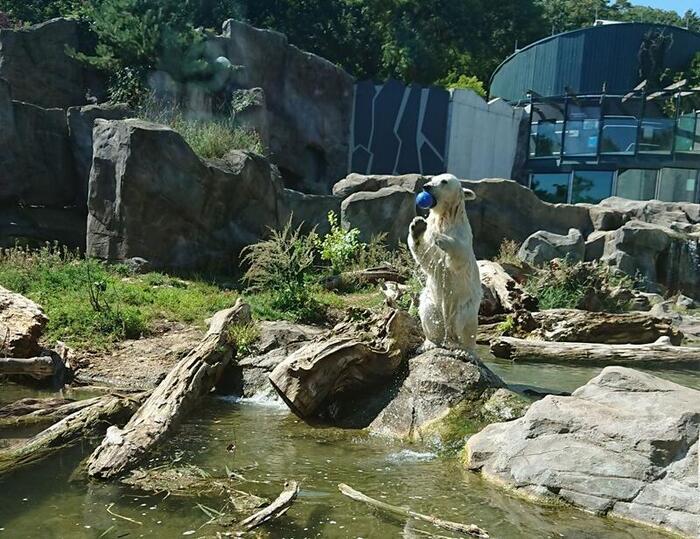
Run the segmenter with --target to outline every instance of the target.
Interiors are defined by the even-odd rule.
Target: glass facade
[[[570,174],[566,173],[544,173],[542,174],[534,174],[531,176],[530,187],[542,200],[552,203],[567,203],[568,197]]]
[[[658,194],[657,198],[662,201],[673,202],[694,202],[696,198],[698,178],[698,171],[689,169],[665,168],[660,171],[658,181]]]
[[[634,200],[650,200],[655,198],[656,190],[656,179],[658,171],[654,170],[632,169],[618,171],[616,196]]]
[[[567,120],[565,130],[563,154],[567,156],[587,156],[596,155],[598,151],[598,146],[600,122],[601,108],[597,102],[576,101],[569,103],[566,109],[566,116]]]
[[[571,199],[571,203],[586,203],[595,204],[611,196],[614,173],[611,171],[574,171],[573,175]]]

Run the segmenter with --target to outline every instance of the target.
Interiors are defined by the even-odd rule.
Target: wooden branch
[[[285,484],[285,488],[282,492],[271,504],[247,518],[240,523],[243,526],[249,531],[271,520],[278,518],[287,512],[298,495],[299,487],[297,481],[291,481]]]
[[[329,290],[334,290],[346,288],[353,285],[362,284],[375,284],[384,281],[403,283],[407,280],[398,270],[388,265],[384,265],[377,267],[354,271],[346,272],[326,278],[323,282],[323,286]]]
[[[680,362],[700,362],[700,348],[672,346],[668,337],[661,337],[655,343],[639,345],[614,345],[590,343],[567,343],[526,340],[517,338],[501,337],[492,342],[490,350],[497,357],[514,361],[564,363],[582,363],[615,364],[645,361]]]
[[[208,332],[199,344],[176,365],[122,430],[111,426],[102,443],[88,459],[87,471],[90,476],[102,479],[115,478],[137,467],[150,450],[170,433],[185,414],[195,406],[201,397],[210,392],[231,360],[233,354],[227,330],[233,323],[250,323],[250,307],[239,299],[233,308],[218,312],[212,319]]]
[[[136,410],[145,398],[145,394],[128,396],[110,395],[99,397],[95,403],[74,413],[22,443],[0,451],[0,474],[8,472],[42,459],[54,452],[89,436],[103,433],[109,424],[125,422]]]
[[[53,377],[56,372],[57,366],[53,358],[49,356],[41,356],[43,357],[23,358],[0,358],[0,375],[27,375],[39,379],[48,378]]]
[[[41,424],[52,424],[63,419],[68,416],[83,409],[98,403],[101,397],[97,397],[76,401],[64,399],[35,399],[29,398],[20,400],[0,408],[0,427],[9,426],[14,427],[35,426]]]
[[[488,316],[500,313],[510,313],[521,309],[532,310],[537,309],[537,300],[526,292],[503,268],[500,264],[486,260],[479,260],[478,264],[484,296],[480,308],[480,314]]]
[[[480,528],[473,524],[468,525],[444,520],[434,516],[418,513],[406,507],[396,506],[374,499],[352,488],[345,484],[339,484],[338,486],[341,493],[351,499],[365,503],[373,507],[405,517],[429,523],[437,527],[451,531],[465,534],[483,539],[487,539],[490,537],[487,531]]]

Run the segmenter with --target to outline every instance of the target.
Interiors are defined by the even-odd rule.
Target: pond
[[[434,448],[389,442],[358,431],[312,428],[300,422],[280,405],[240,402],[222,397],[209,399],[149,464],[156,465],[173,462],[195,465],[213,476],[223,476],[227,468],[242,474],[248,481],[239,485],[242,490],[273,499],[282,489],[287,478],[301,482],[300,496],[287,515],[258,531],[260,537],[283,538],[355,538],[428,537],[421,530],[449,537],[453,534],[388,516],[342,496],[336,486],[343,482],[375,498],[454,521],[475,524],[488,530],[493,538],[576,538],[649,539],[666,536],[652,530],[612,519],[599,518],[571,509],[541,507],[511,496],[464,469],[457,456],[447,457],[435,453]],[[40,464],[0,479],[0,538],[58,538],[215,537],[226,529],[213,525],[198,504],[219,510],[224,502],[216,497],[182,498],[165,494],[151,495],[119,485],[88,482],[73,471],[90,449],[86,446],[64,452]],[[599,372],[601,368],[514,364],[492,360],[487,364],[509,382],[562,391],[572,391]],[[700,387],[697,370],[656,370],[657,374],[692,387]],[[0,401],[8,401],[29,394],[25,389],[8,390],[4,386]],[[233,454],[226,449],[234,442],[236,448]]]

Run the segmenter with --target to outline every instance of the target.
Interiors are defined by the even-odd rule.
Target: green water
[[[575,510],[544,508],[512,497],[465,470],[456,458],[437,457],[426,447],[395,444],[360,432],[310,428],[279,406],[239,403],[220,398],[210,399],[151,463],[158,464],[177,458],[180,464],[195,464],[212,475],[223,474],[226,467],[239,472],[253,482],[240,484],[240,489],[272,498],[282,489],[285,479],[295,479],[303,484],[299,498],[286,516],[260,530],[260,537],[287,538],[361,538],[424,537],[405,530],[406,522],[374,511],[342,496],[336,488],[341,481],[373,497],[459,522],[474,523],[488,530],[493,538],[605,538],[648,539],[665,536],[651,530],[611,519],[597,518]],[[196,506],[198,502],[217,510],[225,503],[219,498],[185,499],[163,494],[155,496],[113,484],[92,483],[71,474],[90,447],[79,447],[0,480],[0,538],[61,538],[212,537],[226,529],[205,523],[210,519]],[[518,365],[493,361],[488,364],[509,382],[569,392],[599,373],[600,369],[545,365]],[[684,385],[700,388],[700,377],[695,369],[655,372]],[[1,388],[0,402],[27,395],[27,390]],[[420,523],[415,527],[449,537],[454,535]],[[237,448],[234,455],[225,449],[234,440]],[[136,521],[140,524],[114,516],[109,511]]]

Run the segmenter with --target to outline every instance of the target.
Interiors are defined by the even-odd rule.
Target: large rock
[[[557,258],[566,260],[573,263],[584,260],[585,250],[585,242],[583,236],[579,230],[571,228],[567,235],[559,235],[543,230],[537,232],[528,237],[522,245],[519,251],[518,255],[521,260],[533,266],[541,266]]]
[[[97,120],[94,132],[94,154],[89,186],[87,248],[88,255],[111,260],[123,260],[137,256],[148,259],[155,267],[187,268],[204,267],[210,264],[230,266],[242,248],[259,240],[269,232],[269,228],[279,228],[283,223],[280,218],[282,185],[274,169],[266,159],[248,152],[232,151],[224,159],[205,161],[196,156],[179,134],[166,127],[134,119],[120,120]]]
[[[338,182],[333,187],[333,194],[343,199],[355,193],[369,191],[377,191],[384,188],[394,186],[399,186],[409,190],[416,194],[422,189],[423,185],[429,181],[429,177],[417,174],[411,174],[395,176],[389,175],[364,175],[356,173],[352,173]]]
[[[662,291],[681,292],[694,298],[700,298],[700,234],[685,234],[661,225],[634,220],[628,222],[621,228],[608,234],[606,241],[602,260],[631,276],[640,277],[650,291],[657,291],[656,283],[662,286]]]
[[[12,292],[0,286],[0,356],[25,358],[35,356],[41,352],[39,340],[48,321],[41,308],[37,304],[21,295]]]
[[[508,423],[492,424],[468,440],[467,459],[469,468],[526,495],[545,500],[560,500],[589,511],[619,516],[696,537],[700,528],[700,498],[698,460],[698,437],[700,430],[700,392],[627,368],[607,367],[595,378],[568,397],[548,396],[532,405],[524,417]]]
[[[361,231],[360,240],[367,242],[374,236],[385,233],[387,245],[395,246],[405,241],[408,233],[408,226],[416,215],[415,202],[415,195],[412,191],[398,185],[394,185],[374,191],[365,191],[352,194],[343,201],[341,207],[341,219],[344,229],[357,228]]]
[[[433,349],[409,360],[409,371],[395,396],[369,426],[370,432],[389,437],[412,440],[422,440],[444,444],[456,441],[455,437],[460,438],[470,431],[476,430],[484,414],[483,406],[493,395],[497,389],[504,388],[505,384],[476,358],[443,349]]]
[[[332,195],[318,195],[308,194],[289,189],[284,189],[282,195],[280,219],[284,222],[291,218],[294,223],[303,224],[303,229],[307,232],[314,228],[318,234],[325,234],[330,231],[330,225],[327,215],[332,211],[338,217],[341,212],[341,199]]]
[[[598,211],[611,212],[615,213],[622,222],[617,226],[606,228],[606,230],[612,230],[631,220],[637,220],[672,228],[682,229],[689,225],[700,223],[700,204],[677,202],[664,202],[656,200],[640,201],[615,197],[611,197],[602,201],[598,206]]]
[[[24,245],[42,246],[48,243],[57,242],[72,249],[85,250],[86,224],[85,209],[69,208],[21,207],[16,206],[3,208],[0,212],[0,247],[7,248],[13,247],[17,244]]]
[[[209,47],[242,68],[233,71],[227,88],[260,89],[259,110],[249,119],[263,136],[276,164],[280,167],[286,185],[300,191],[321,194],[329,194],[333,184],[347,173],[348,146],[353,98],[353,78],[331,62],[290,45],[285,35],[269,30],[262,30],[234,20],[224,22],[222,35],[210,40]]]
[[[71,147],[79,188],[77,196],[80,207],[86,207],[89,176],[92,163],[93,143],[93,127],[96,119],[118,120],[129,117],[133,114],[125,104],[107,104],[89,105],[81,107],[70,107],[67,112],[67,117]]]
[[[46,108],[62,108],[85,104],[89,86],[99,87],[98,79],[92,70],[87,69],[84,64],[70,55],[69,50],[84,52],[88,50],[78,20],[55,19],[38,25],[14,29],[0,29],[0,78],[8,81],[12,89],[14,99]]]

